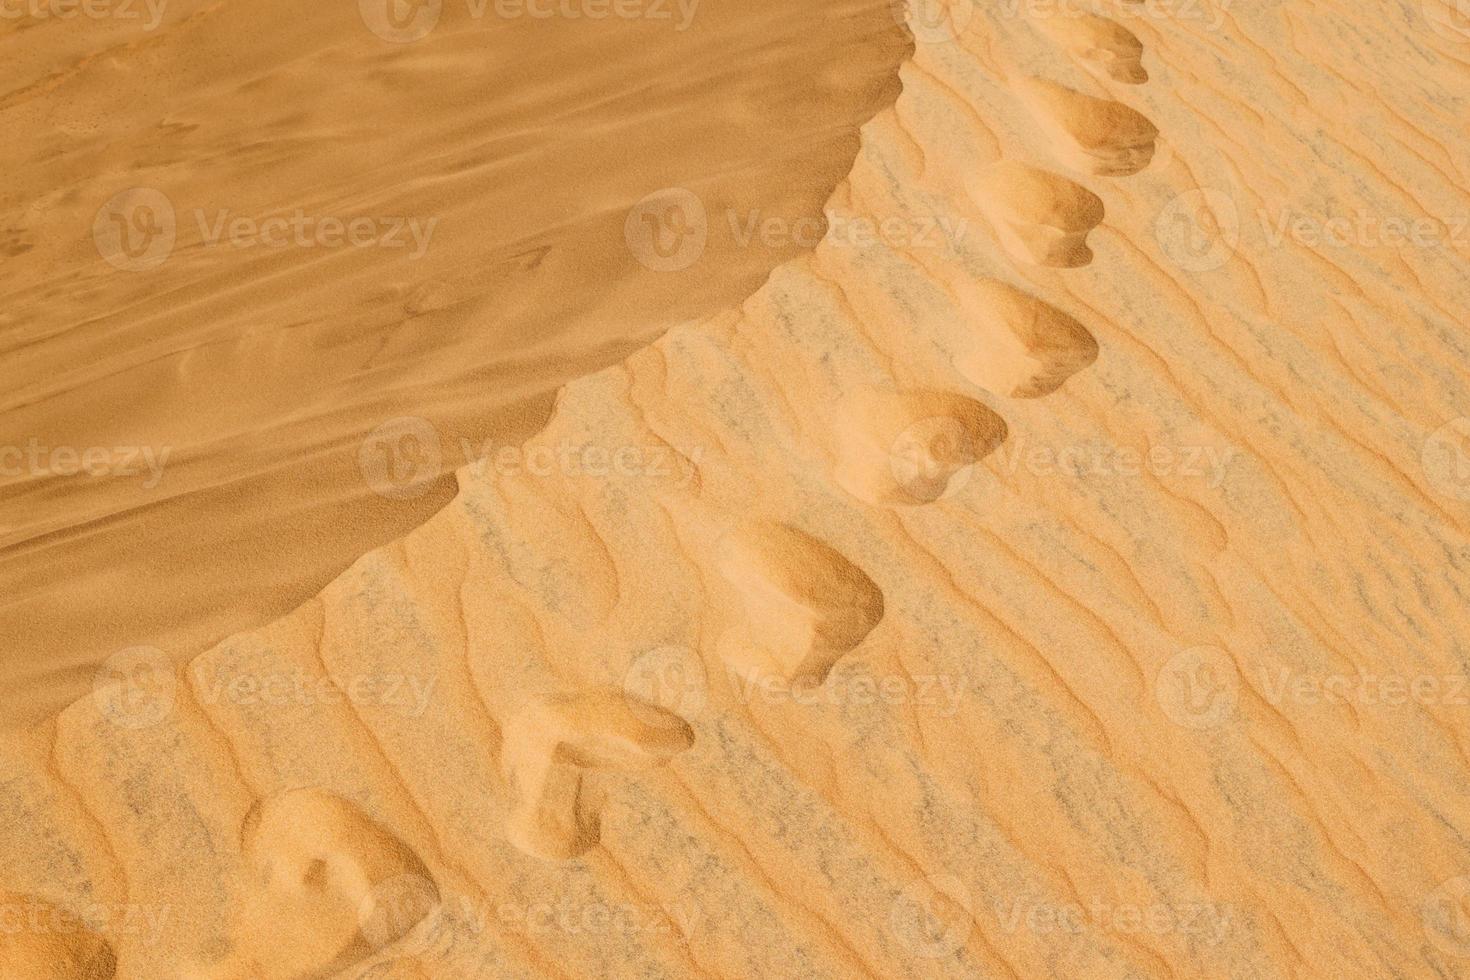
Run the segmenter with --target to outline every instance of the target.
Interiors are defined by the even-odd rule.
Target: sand
[[[858,126],[897,96],[896,67],[912,44],[881,1],[826,0],[795,11],[776,1],[687,7],[657,0],[667,18],[497,17],[498,5],[450,3],[423,38],[392,43],[374,34],[354,4],[168,2],[154,30],[141,1],[105,17],[3,19],[4,247],[0,445],[20,452],[0,458],[0,673],[25,679],[26,698],[0,697],[5,716],[33,723],[84,693],[97,664],[117,650],[146,643],[182,662],[231,634],[291,612],[368,551],[404,535],[454,498],[455,470],[503,446],[514,447],[545,424],[561,383],[619,361],[672,326],[735,306],[801,245],[736,239],[725,212],[805,227],[853,164]],[[623,230],[634,203],[675,183],[699,194],[720,222],[703,243],[703,267],[678,270],[629,248]],[[430,434],[379,474],[363,443],[397,443],[401,417],[424,419]],[[116,222],[156,213],[157,236],[123,224],[137,255],[125,251]]]
[[[556,390],[523,439],[444,471],[442,499],[416,462],[457,435],[439,387],[480,348],[503,354],[483,292],[461,309],[443,353],[388,358],[424,388],[376,417],[344,394],[342,459],[377,500],[418,502],[401,529],[370,511],[350,567],[296,603],[190,655],[138,629],[105,656],[18,646],[0,800],[0,975],[96,978],[809,977],[1205,978],[1470,977],[1470,806],[1465,802],[1470,461],[1465,97],[1470,16],[1439,0],[1375,11],[1343,3],[1095,4],[934,2],[913,5],[896,48],[867,7],[867,72],[844,116],[824,90],[794,100],[836,148],[846,119],[860,136],[823,199],[820,242],[791,239],[802,209],[749,218],[699,178],[728,165],[719,150],[600,211],[617,235],[605,281],[577,264],[504,290],[531,317],[590,281],[585,331],[522,354]],[[222,297],[183,277],[169,293],[91,262],[97,290],[122,289],[136,336],[209,313],[206,299],[275,324],[290,322],[272,271],[242,262]],[[248,590],[231,595],[232,555],[174,555],[136,589],[249,620]],[[353,304],[402,274],[398,260],[336,276],[288,254],[280,274]],[[646,310],[660,290],[669,316],[596,365],[598,310]],[[239,352],[218,355],[195,427],[237,387],[287,385]],[[68,403],[52,372],[19,411],[100,427],[105,384]],[[777,199],[822,170],[812,137],[785,164],[734,182]],[[275,496],[243,495],[268,542],[286,507],[328,506],[286,473]],[[83,569],[112,573],[75,502],[46,502]],[[211,502],[195,493],[169,511],[169,526],[209,541]],[[298,431],[329,432],[339,391],[314,376],[302,382],[322,406]],[[47,678],[70,668],[87,690],[52,714]],[[38,68],[31,112],[72,81]],[[627,77],[611,52],[564,69]],[[564,179],[541,163],[522,178],[554,196]],[[17,351],[54,367],[68,336]],[[213,429],[212,467],[248,465]],[[309,559],[282,551],[266,563],[288,577]],[[7,549],[8,566],[42,563],[35,545]],[[89,226],[102,190],[67,205]],[[403,112],[429,127],[456,102]],[[107,601],[126,605],[136,586],[119,577]],[[107,57],[157,66],[141,45]],[[595,146],[613,158],[628,147],[608,133]],[[63,368],[106,373],[105,357]],[[379,194],[416,182],[390,172]]]

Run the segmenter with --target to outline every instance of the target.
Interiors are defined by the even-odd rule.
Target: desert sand
[[[896,68],[911,44],[882,2],[694,4],[649,0],[666,18],[496,17],[497,5],[452,3],[397,41],[367,0],[326,4],[166,2],[155,29],[141,0],[115,0],[112,18],[0,17],[5,56],[3,290],[5,346],[0,445],[22,453],[0,458],[0,672],[25,679],[25,704],[5,693],[5,715],[36,721],[85,692],[96,665],[117,650],[146,643],[184,660],[237,631],[271,621],[308,600],[364,553],[406,534],[454,498],[454,470],[501,446],[515,447],[545,424],[560,384],[617,362],[673,325],[735,306],[798,249],[780,242],[743,248],[721,224],[704,257],[722,271],[651,269],[624,244],[625,215],[643,196],[678,183],[720,210],[813,221],[857,154],[857,127],[897,96]],[[426,419],[442,442],[402,453],[387,493],[364,479],[358,456],[368,435],[404,416]]]
[[[14,381],[5,438],[177,440],[197,468],[142,505],[106,482],[33,477],[7,488],[6,728],[0,798],[0,976],[72,978],[1203,978],[1470,977],[1470,365],[1469,12],[1451,3],[918,0],[912,5],[695,12],[683,39],[721,60],[681,60],[676,105],[646,91],[659,43],[573,3],[547,17],[457,21],[454,3],[403,5],[379,23],[364,3],[357,39],[338,10],[261,41],[258,14],[225,2],[181,12],[148,39],[53,37],[51,60],[21,58],[4,105],[31,144],[17,151],[5,324]],[[432,281],[402,255],[298,248],[217,258],[187,234],[150,270],[161,204],[125,196],[143,167],[170,203],[217,179],[257,187],[256,213],[445,214]],[[544,104],[472,79],[502,21],[545,41]],[[196,97],[185,126],[248,107],[257,130],[141,131],[139,120]],[[786,110],[790,140],[731,133],[765,111],[722,86],[746,83]],[[452,88],[365,121],[379,86],[401,93],[437,70]],[[354,72],[367,88],[326,110],[305,95]],[[466,434],[496,438],[492,452],[457,453]],[[71,185],[51,172],[83,142]],[[543,144],[586,134],[571,156]]]

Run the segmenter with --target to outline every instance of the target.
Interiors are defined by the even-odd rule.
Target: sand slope
[[[620,364],[569,384],[518,458],[547,466],[461,468],[456,498],[417,530],[362,559],[289,617],[227,640],[176,673],[144,651],[115,660],[100,689],[15,745],[0,812],[10,891],[57,905],[167,910],[160,929],[104,930],[121,977],[1470,977],[1465,719],[1466,535],[1464,245],[1450,233],[1466,207],[1462,80],[1468,54],[1450,9],[1432,3],[1391,22],[1344,4],[1319,2],[1166,17],[1123,2],[1098,7],[1113,19],[1058,26],[1028,6],[919,7],[899,101],[863,128],[859,160],[828,204],[828,237],[730,312],[673,331]],[[1443,222],[1438,244],[1391,242],[1389,220]],[[1312,243],[1311,224],[1344,215],[1352,221]]]
[[[373,34],[357,4],[233,3],[175,0],[151,32],[146,21],[0,17],[0,129],[5,130],[0,325],[0,674],[24,678],[30,699],[5,698],[5,716],[34,721],[83,693],[94,668],[113,651],[146,642],[184,660],[234,632],[290,612],[367,551],[406,533],[453,498],[453,473],[489,446],[516,445],[545,424],[558,385],[617,361],[672,326],[737,304],[800,245],[737,241],[723,213],[813,220],[857,153],[857,128],[897,94],[893,71],[911,45],[882,0],[687,4],[657,3],[668,18],[497,17],[501,4],[450,2],[424,37],[395,43]],[[674,183],[693,189],[721,219],[703,242],[704,260],[723,273],[673,269],[627,248],[624,221],[636,201]],[[382,493],[360,460],[364,442],[403,415],[427,419],[440,438],[394,461],[412,480]]]

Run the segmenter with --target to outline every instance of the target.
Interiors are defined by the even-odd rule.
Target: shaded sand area
[[[638,16],[532,17],[524,5],[444,3],[439,12],[397,4],[171,1],[155,23],[144,4],[103,6],[117,15],[0,19],[0,165],[0,393],[0,716],[31,721],[84,691],[98,662],[117,650],[148,643],[181,658],[296,607],[363,553],[410,530],[454,496],[453,470],[485,452],[516,445],[546,422],[557,385],[616,361],[674,324],[738,304],[782,261],[820,237],[821,205],[852,163],[858,125],[892,101],[908,37],[882,1],[649,3],[626,8]],[[640,255],[627,244],[652,230],[624,224],[633,203],[674,183],[698,193],[712,216],[708,233],[684,245],[679,228],[659,228]],[[736,236],[752,214],[805,231],[797,241]]]
[[[444,980],[448,978],[1080,979],[1470,978],[1470,385],[1468,19],[1450,3],[1393,4],[1393,18],[1345,0],[1250,5],[1103,2],[1061,18],[1056,5],[943,3],[909,10],[915,43],[897,100],[861,128],[861,152],[827,203],[828,234],[733,308],[675,328],[620,362],[570,382],[521,454],[559,460],[542,473],[466,465],[452,502],[275,622],[234,635],[178,669],[145,650],[110,659],[94,691],[0,749],[0,907],[25,926],[0,936],[0,973],[45,961],[57,978]],[[679,465],[608,470],[585,462],[653,446]]]

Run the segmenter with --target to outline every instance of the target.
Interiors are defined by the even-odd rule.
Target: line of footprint
[[[11,894],[0,903],[46,917],[101,895],[171,909],[170,928],[195,954],[183,967],[142,937],[105,938],[94,931],[0,934],[0,974],[74,980],[127,976],[198,976],[227,980],[327,977],[392,950],[436,915],[449,892],[481,894],[496,873],[451,843],[497,836],[526,853],[558,862],[587,854],[600,839],[606,774],[663,766],[696,744],[695,730],[678,709],[611,683],[571,685],[533,651],[595,634],[641,650],[651,623],[667,622],[673,636],[694,605],[705,647],[731,667],[817,683],[872,635],[888,611],[884,588],[816,528],[812,515],[837,492],[876,508],[910,508],[945,500],[1008,435],[1007,422],[970,389],[1010,398],[1044,398],[1097,358],[1097,342],[1078,320],[1015,285],[970,274],[963,255],[823,246],[783,268],[738,313],[673,333],[620,367],[572,386],[539,442],[659,443],[683,462],[679,479],[620,488],[576,478],[472,477],[454,504],[407,540],[366,558],[306,607],[267,629],[232,639],[189,665],[161,724],[120,725],[109,693],[70,706],[56,722],[48,789],[16,783],[6,790],[52,820],[49,833],[86,882],[55,901]],[[408,614],[423,632],[384,640],[396,651],[458,633],[464,664],[442,695],[450,709],[420,719],[343,701],[293,712],[221,702],[216,693],[242,675],[305,671],[320,679],[387,671],[370,650],[336,638],[341,622],[390,624]],[[1076,180],[1001,156],[956,176],[1010,258],[1020,265],[1067,270],[1093,261],[1087,235],[1103,220],[1103,201]],[[1123,177],[1149,165],[1158,130],[1127,105],[1003,67],[1006,82],[1066,167],[1094,176]],[[913,197],[883,160],[911,144],[921,157],[931,135],[901,101],[864,129],[864,155],[828,210],[872,217],[914,212]],[[621,519],[617,508],[658,511],[689,554],[708,556],[689,595],[646,597],[612,586],[638,562],[660,560],[606,530],[647,524]],[[1033,20],[1043,37],[1102,81],[1144,83],[1141,42],[1112,19],[1085,13]],[[944,71],[929,59],[990,60],[961,29],[950,46],[919,43],[904,80],[932,88]],[[558,975],[558,967],[512,936],[484,937],[504,975]],[[477,780],[462,800],[435,800],[433,772]],[[471,587],[502,596],[489,622],[462,600]],[[807,500],[806,511],[761,512],[775,500]],[[534,652],[495,662],[484,646]],[[158,855],[188,855],[187,865],[158,869]],[[209,826],[208,812],[234,814],[234,826]],[[429,573],[426,558],[456,573],[444,582]],[[958,112],[976,112],[955,93]]]

